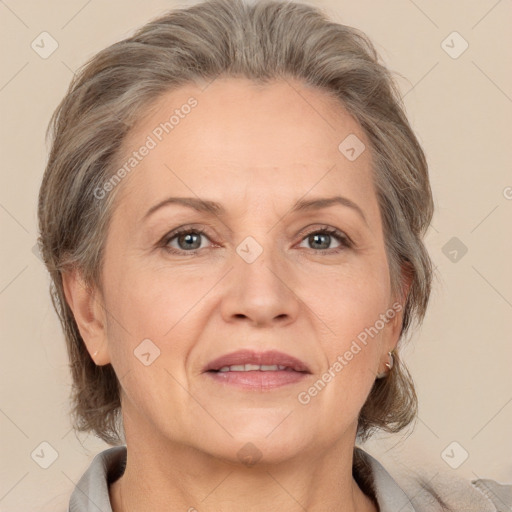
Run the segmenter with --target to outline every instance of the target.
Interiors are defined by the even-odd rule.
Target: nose
[[[245,259],[242,251],[234,255],[234,268],[229,274],[222,302],[221,310],[224,320],[228,322],[238,322],[243,321],[251,324],[256,327],[269,327],[275,325],[283,326],[295,321],[300,309],[300,299],[295,290],[296,286],[290,264],[283,255],[266,248],[255,260]]]

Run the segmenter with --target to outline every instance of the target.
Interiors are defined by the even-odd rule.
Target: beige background
[[[491,478],[512,484],[512,347],[510,330],[512,313],[511,233],[512,203],[511,145],[512,79],[512,2],[505,0],[456,1],[396,0],[383,2],[326,0],[311,2],[324,8],[335,20],[362,29],[372,38],[389,67],[404,76],[400,81],[410,119],[428,155],[437,211],[426,241],[439,273],[425,325],[410,343],[404,355],[417,384],[420,401],[419,419],[414,429],[397,436],[382,436],[365,445],[392,473],[422,466],[431,480],[450,472],[469,478]],[[37,1],[0,0],[2,63],[0,71],[1,151],[0,217],[2,238],[0,292],[2,330],[0,418],[1,448],[0,511],[65,511],[74,485],[97,452],[108,447],[91,435],[74,436],[68,417],[69,378],[63,337],[48,295],[49,278],[42,264],[32,251],[36,238],[36,198],[47,154],[44,135],[49,117],[64,94],[74,71],[98,50],[130,34],[132,30],[171,6],[185,6],[196,2],[67,0]],[[48,59],[42,59],[30,46],[43,30],[49,32],[60,46]],[[455,30],[470,44],[467,50],[455,60],[440,45]],[[48,469],[40,468],[30,455],[45,440],[59,455]],[[443,451],[454,441],[460,444],[448,452],[453,466],[467,450],[470,457],[454,470],[442,458]],[[454,262],[453,247],[446,244],[455,236],[468,252]],[[452,52],[462,49],[462,41],[452,37],[447,40]]]

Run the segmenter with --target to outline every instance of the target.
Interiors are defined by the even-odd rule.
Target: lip
[[[306,363],[297,358],[285,353],[273,350],[262,352],[258,352],[250,350],[241,350],[218,357],[206,365],[204,372],[218,370],[223,367],[228,366],[247,364],[262,365],[276,365],[285,366],[296,372],[300,372],[311,373]]]
[[[235,352],[221,356],[208,363],[203,370],[204,374],[216,382],[226,384],[247,390],[256,390],[261,391],[274,389],[282,386],[300,382],[311,373],[306,363],[295,357],[285,353],[273,350],[262,352],[258,352],[250,350],[240,350]],[[288,367],[284,370],[266,371],[257,370],[245,371],[232,371],[220,372],[218,369],[229,366],[247,364],[271,366],[275,365]]]

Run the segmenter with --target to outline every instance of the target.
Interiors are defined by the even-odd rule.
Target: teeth
[[[247,364],[243,365],[234,365],[222,367],[217,371],[222,372],[226,372],[230,371],[234,372],[261,371],[277,371],[284,370],[288,367],[281,365],[262,365]]]

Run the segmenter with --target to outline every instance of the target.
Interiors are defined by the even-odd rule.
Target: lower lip
[[[305,379],[308,374],[300,372],[287,370],[277,371],[255,371],[239,372],[235,371],[223,372],[214,372],[210,371],[205,373],[217,382],[251,390],[271,390],[283,386],[300,382]]]

